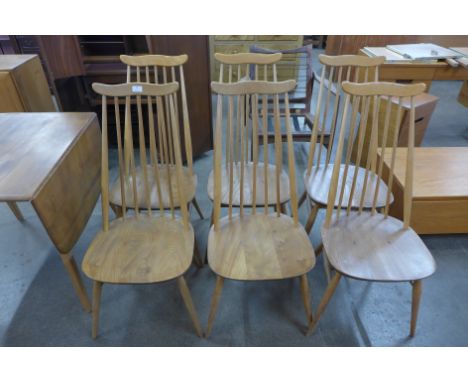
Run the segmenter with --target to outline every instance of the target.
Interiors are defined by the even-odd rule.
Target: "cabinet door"
[[[0,72],[0,112],[24,112],[25,110],[14,83],[9,72]]]

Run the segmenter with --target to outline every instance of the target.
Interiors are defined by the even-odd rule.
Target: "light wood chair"
[[[246,175],[241,183],[238,170],[233,172],[233,191],[230,199],[228,168],[224,168],[221,176],[222,182],[221,203],[223,207],[231,206],[238,207],[264,206],[266,200],[268,205],[280,209],[281,213],[286,213],[286,203],[290,200],[289,185],[289,179],[286,173],[282,171],[280,181],[281,197],[279,206],[276,205],[276,187],[273,180],[276,173],[276,166],[267,162],[258,164],[260,171],[253,172],[253,155],[254,145],[251,121],[253,110],[251,94],[236,95],[236,119],[230,119],[230,123],[237,124],[227,128],[236,133],[231,137],[230,145],[226,145],[225,155],[227,164],[231,153],[235,169],[240,169],[241,162],[245,164]],[[276,79],[276,64],[282,57],[282,53],[270,54],[249,53],[225,54],[216,53],[214,58],[220,62],[219,83],[251,82],[251,72],[255,73],[253,78],[257,80],[261,77],[267,78],[272,75]],[[214,201],[214,171],[212,170],[209,175],[207,190],[210,200]],[[266,194],[258,193],[253,197],[253,182],[259,185],[267,185],[269,190]],[[269,115],[263,122],[267,125]],[[210,218],[213,225],[213,211]],[[268,133],[264,142],[268,143]],[[257,146],[259,141],[257,136]],[[267,99],[266,94],[263,98]]]
[[[307,273],[315,266],[315,256],[310,240],[298,220],[294,154],[287,93],[295,88],[295,80],[281,82],[249,81],[229,84],[213,82],[211,86],[214,92],[218,94],[215,134],[214,157],[214,223],[210,231],[208,241],[208,263],[217,276],[215,289],[210,310],[206,335],[210,334],[224,280],[229,279],[248,281],[259,280],[275,280],[299,277],[304,304],[308,320],[312,319]],[[281,213],[282,193],[282,150],[279,102],[282,97],[287,108],[285,121],[288,140],[287,144],[289,177],[288,193],[291,197],[292,217]],[[257,133],[263,126],[264,138],[267,134],[266,125],[268,98],[273,96],[275,129],[276,134],[274,159],[275,163],[274,171],[270,172],[265,163],[269,163],[268,152],[264,150],[263,163],[259,161]],[[234,122],[234,116],[248,114],[246,98],[250,98],[252,103],[253,161],[249,164],[246,157],[242,156],[240,161],[235,160],[234,142],[237,131],[240,136],[241,153],[247,148],[247,128]],[[253,203],[249,209],[244,208],[251,199],[246,198],[243,186],[252,173],[252,187],[250,195],[256,201],[259,194],[264,203],[261,207]],[[227,161],[223,164],[223,115],[225,115],[227,127],[226,138]],[[235,187],[239,184],[239,214],[233,214]],[[222,199],[226,193],[228,197],[228,215],[221,218]],[[269,197],[274,197],[276,204],[276,213],[269,213]],[[259,182],[256,175],[263,171],[265,181]],[[223,113],[223,100],[227,101],[227,113]],[[227,186],[223,190],[223,180],[225,176]]]
[[[334,155],[333,148],[334,141],[340,133],[339,124],[339,118],[343,110],[343,102],[339,101],[343,97],[342,82],[352,80],[356,82],[362,82],[361,77],[366,83],[369,79],[369,70],[375,68],[374,75],[374,80],[378,80],[379,67],[384,61],[384,57],[375,57],[371,58],[357,55],[333,56],[320,55],[319,57],[322,67],[318,97],[310,143],[308,163],[304,176],[305,191],[299,203],[301,205],[307,196],[310,203],[311,210],[305,226],[306,232],[310,233],[319,210],[327,207],[327,199],[330,186]],[[345,202],[350,201],[352,209],[360,205],[361,194],[353,192],[354,198],[347,198],[354,187],[350,182],[344,189],[342,198]],[[371,195],[377,184],[373,183],[368,186],[368,192],[365,197],[364,208],[370,208],[372,204]],[[378,207],[385,205],[385,185],[379,185],[380,193],[377,200]],[[349,171],[357,170],[358,175],[356,183],[361,184],[365,172],[362,168],[349,165]],[[357,138],[354,129],[347,131],[346,140],[348,145],[353,145]],[[361,126],[366,124],[366,120],[362,117],[359,122]],[[361,114],[365,115],[364,104],[360,110]],[[339,200],[335,200],[333,205],[337,206]],[[335,89],[336,94],[332,95],[332,88]],[[328,84],[334,84],[333,88]],[[357,163],[361,163],[359,157]],[[347,157],[347,162],[351,159]]]
[[[92,338],[97,337],[101,290],[104,283],[127,284],[137,284],[156,283],[176,279],[185,304],[188,310],[198,335],[202,333],[190,293],[183,275],[189,267],[194,256],[195,242],[193,229],[190,223],[186,197],[187,189],[184,185],[184,170],[182,162],[179,133],[179,124],[175,108],[178,83],[174,82],[161,85],[144,83],[131,83],[116,85],[93,84],[94,91],[102,96],[102,176],[101,180],[102,198],[103,229],[96,236],[87,251],[82,264],[83,272],[94,281],[93,294],[93,317]],[[114,100],[119,169],[119,182],[122,204],[122,216],[109,223],[109,210],[108,123],[107,103]],[[132,97],[136,97],[138,127],[139,153],[146,212],[141,211],[138,202],[139,191],[132,132],[132,118],[130,105]],[[159,200],[163,200],[163,192],[168,195],[169,212],[165,212],[165,205],[159,202],[159,212],[153,211],[150,196],[150,179],[154,181]],[[124,97],[126,110],[124,124],[128,139],[124,146],[121,134],[119,102]],[[145,119],[149,123],[149,162],[145,145],[146,141],[144,125]],[[146,99],[148,106],[148,118],[143,118],[142,105],[142,96]],[[180,216],[176,215],[176,200],[180,202]],[[126,190],[132,188],[132,200],[128,200]],[[153,116],[153,104],[155,104],[157,116],[156,125]],[[156,128],[162,133],[156,143],[155,134]],[[127,205],[134,207],[132,216],[127,211]],[[127,169],[125,158],[129,158],[130,165]],[[157,157],[163,162],[157,166]],[[167,114],[163,111],[168,104]],[[169,140],[169,130],[173,136]]]
[[[336,157],[332,170],[325,221],[321,231],[324,249],[332,266],[336,272],[319,305],[315,320],[310,322],[308,334],[312,332],[336,288],[342,276],[361,280],[385,282],[410,282],[412,286],[412,306],[410,336],[414,336],[421,294],[421,280],[433,274],[436,268],[434,259],[421,239],[409,225],[411,212],[415,126],[414,121],[414,98],[425,90],[425,84],[404,85],[391,83],[353,83],[346,81],[341,85],[346,94],[344,110],[336,150]],[[390,202],[398,134],[388,126],[400,120],[402,109],[402,101],[409,96],[411,105],[411,115],[408,141],[404,196],[404,217],[403,222],[388,215]],[[360,117],[364,121],[371,112],[369,105],[372,101],[373,120],[367,165],[363,172],[363,181],[358,185],[359,170],[349,164],[349,156],[352,149],[345,141],[347,127],[361,136],[361,131],[365,129],[365,125],[356,123],[362,104],[365,111]],[[387,175],[383,173],[383,160],[378,160],[377,135],[380,128],[386,138],[390,131],[394,132],[390,138],[393,146],[381,148],[382,158],[387,150],[391,150],[391,165]],[[398,109],[392,112],[391,102],[387,102],[384,107],[383,101],[394,96],[398,101]],[[360,195],[357,211],[352,209],[352,201],[356,194]],[[378,126],[376,115],[384,113],[384,126]],[[388,187],[383,188],[382,178],[388,179]],[[346,195],[345,190],[348,184],[353,184],[350,192]],[[369,184],[376,185],[370,194],[365,193],[369,190]],[[359,151],[362,151],[362,139],[359,139]],[[383,205],[378,202],[381,196],[385,201]],[[367,202],[371,202],[370,209],[366,210]],[[383,207],[383,211],[378,213],[379,207]],[[342,158],[346,158],[344,166],[342,162]],[[372,165],[376,164],[374,172]]]
[[[172,56],[154,55],[134,56],[120,55],[121,61],[127,65],[127,83],[134,82],[139,82],[144,78],[146,83],[164,84],[177,81],[180,85],[180,89],[175,98],[175,107],[176,118],[179,119],[179,107],[181,108],[185,153],[187,165],[183,167],[183,182],[187,200],[194,206],[202,220],[204,217],[196,199],[197,177],[193,170],[191,132],[190,127],[183,66],[188,59],[187,55]],[[117,216],[122,216],[122,203],[120,189],[120,179],[117,178],[110,188],[110,204]],[[146,208],[146,198],[143,177],[143,170],[140,166],[136,166],[138,199],[138,207],[142,209]],[[160,205],[155,180],[152,175],[152,169],[148,168],[150,187],[151,208],[158,209]],[[174,155],[171,143],[173,139],[172,133],[169,128],[167,137],[169,145],[169,170],[172,174],[171,180],[175,179]],[[170,208],[169,195],[163,190],[162,197],[162,204],[165,209]],[[133,200],[131,187],[125,190],[128,202]],[[160,164],[160,158],[158,158],[157,165],[161,174],[165,174],[165,165]],[[167,98],[164,102],[164,112],[169,116],[169,103]],[[170,179],[163,175],[159,178],[163,184],[162,189],[168,189],[163,185]],[[180,208],[180,201],[176,198],[172,201],[175,208]],[[129,166],[131,157],[125,157],[125,163]],[[127,130],[124,132],[125,140],[129,139]],[[126,209],[135,207],[127,202]],[[156,136],[162,135],[162,131],[155,131]],[[158,153],[162,153],[161,146]]]

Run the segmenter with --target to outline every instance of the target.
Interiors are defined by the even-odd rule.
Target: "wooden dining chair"
[[[340,133],[339,118],[343,111],[343,102],[339,102],[343,98],[342,82],[351,80],[355,82],[369,81],[369,70],[374,69],[374,81],[378,80],[379,67],[384,61],[384,57],[370,57],[355,55],[333,56],[320,55],[319,60],[323,66],[320,79],[320,84],[310,143],[308,162],[304,177],[305,192],[301,198],[299,205],[307,198],[309,200],[311,209],[305,226],[306,232],[310,233],[319,210],[327,207],[328,197],[335,154],[333,148],[334,141]],[[361,194],[353,192],[354,198],[348,198],[351,191],[356,188],[350,183],[344,187],[342,199],[346,202],[350,201],[352,209],[360,205]],[[358,166],[350,165],[346,171],[357,171],[358,176],[356,180],[357,185],[362,183],[365,171]],[[356,136],[354,127],[346,132],[345,140],[349,146],[362,136]],[[368,186],[368,192],[364,200],[364,208],[370,208],[372,204],[370,197],[377,184],[373,183]],[[385,185],[380,185],[377,206],[382,207],[385,203]],[[360,126],[366,125],[366,118],[361,118],[359,122]],[[362,105],[358,115],[365,115],[364,105]],[[350,162],[351,152],[345,161]],[[333,87],[335,91],[335,95],[331,92]],[[359,157],[356,163],[361,163]],[[333,204],[337,206],[338,200]],[[345,167],[341,167],[343,172]]]
[[[225,151],[226,163],[230,162],[229,157],[232,153],[235,168],[240,168],[240,164],[244,162],[246,175],[241,184],[238,171],[233,172],[233,189],[232,200],[229,199],[229,179],[226,167],[222,172],[222,187],[221,204],[225,207],[231,205],[239,208],[241,204],[245,207],[265,205],[265,199],[270,207],[279,208],[281,212],[286,213],[286,204],[290,200],[289,185],[289,179],[286,173],[282,171],[280,180],[281,196],[280,205],[276,206],[275,184],[271,181],[276,173],[276,166],[267,162],[258,164],[260,170],[253,172],[253,153],[254,147],[253,132],[251,126],[251,121],[253,109],[252,99],[250,94],[236,96],[236,126],[227,127],[235,133],[232,138],[232,147],[228,145]],[[276,70],[276,64],[281,58],[281,53],[273,54],[244,53],[232,54],[224,54],[216,53],[215,58],[220,64],[219,83],[252,82],[251,71],[255,72],[253,80],[275,76]],[[214,201],[214,171],[212,170],[209,175],[207,187],[207,192],[210,200]],[[267,185],[270,191],[266,194],[258,193],[253,197],[253,184],[254,180],[256,184]],[[268,123],[269,114],[263,123]],[[213,223],[213,211],[211,217],[211,226]],[[260,141],[257,136],[257,146]],[[242,101],[245,105],[239,105]],[[270,181],[266,182],[267,177]]]
[[[276,71],[268,74],[262,78],[265,80],[273,81],[295,79],[297,83],[296,89],[289,95],[290,109],[290,114],[292,119],[293,137],[293,142],[309,142],[313,123],[313,117],[311,113],[312,96],[315,79],[315,75],[312,64],[312,59],[313,49],[311,44],[296,48],[283,50],[266,48],[260,46],[252,45],[249,49],[251,53],[268,54],[276,54],[281,53],[281,58],[276,64]],[[274,130],[269,128],[268,143],[274,142]],[[281,137],[285,143],[287,139],[285,132],[282,132]],[[252,68],[250,78],[256,77]],[[282,105],[282,112],[284,115],[284,105]]]
[[[214,223],[209,233],[208,244],[208,263],[217,276],[215,289],[210,310],[206,335],[210,334],[224,280],[229,279],[246,281],[263,280],[278,280],[299,277],[303,300],[308,320],[312,319],[307,273],[312,269],[315,263],[314,251],[306,233],[298,220],[294,152],[289,112],[287,107],[285,122],[288,139],[287,149],[289,174],[288,193],[291,197],[292,218],[281,212],[282,193],[287,191],[282,188],[282,143],[280,137],[281,126],[279,104],[281,99],[288,106],[288,94],[295,86],[295,80],[282,82],[248,81],[228,84],[217,82],[212,83],[212,90],[217,94],[217,106],[214,153]],[[261,128],[266,139],[266,124],[268,101],[271,96],[274,101],[274,115],[276,138],[273,159],[275,163],[274,171],[270,172],[264,164],[269,162],[268,151],[264,150],[263,164],[259,159],[257,133]],[[253,130],[253,161],[249,164],[245,155],[236,162],[234,146],[236,133],[240,135],[240,149],[243,153],[247,147],[248,127]],[[236,122],[249,112],[247,98],[251,98],[252,108],[252,117],[247,127]],[[252,186],[250,200],[246,197],[243,186],[251,175]],[[223,122],[226,122],[226,162],[223,164]],[[239,192],[239,213],[233,213],[235,192]],[[223,198],[227,194],[227,216],[221,217]],[[276,212],[270,214],[269,207],[270,198],[275,198]],[[262,207],[254,203],[246,210],[246,204],[252,200],[264,200]],[[256,175],[263,171],[265,181],[259,182]],[[227,112],[223,112],[223,103],[227,103]],[[239,191],[234,189],[240,184]],[[223,190],[224,180],[226,185]]]
[[[103,227],[94,239],[86,252],[82,265],[84,273],[94,281],[92,307],[93,315],[92,338],[97,336],[101,294],[103,283],[124,284],[140,284],[155,283],[176,279],[185,304],[188,310],[198,335],[202,334],[195,309],[184,276],[192,261],[194,254],[194,232],[190,223],[186,196],[189,190],[185,187],[179,133],[179,124],[175,108],[177,91],[180,85],[175,82],[160,85],[139,82],[115,85],[93,84],[93,90],[102,96],[102,176],[101,180]],[[113,103],[118,149],[118,163],[120,195],[122,203],[122,216],[109,222],[109,200],[110,194],[108,156],[108,118],[107,105]],[[136,98],[139,151],[141,174],[138,178],[133,140],[132,113],[130,107],[132,98]],[[163,193],[168,194],[169,213],[163,203],[158,203],[159,211],[153,211],[150,193],[151,180],[155,184],[158,200],[163,200]],[[125,100],[126,111],[124,125],[124,129],[128,134],[126,144],[122,138],[119,106],[122,98]],[[139,192],[142,188],[144,192],[145,212],[139,207]],[[148,115],[144,117],[142,109],[142,96],[146,99],[148,107]],[[149,140],[150,151],[148,156],[145,143]],[[145,137],[145,121],[148,121],[148,133]],[[153,110],[155,104],[157,119],[155,124]],[[132,189],[131,199],[128,199],[127,189]],[[161,131],[157,141],[155,130]],[[124,158],[130,158],[128,167]],[[132,206],[132,215],[126,208]],[[159,167],[157,157],[162,161]],[[143,184],[137,187],[139,179]],[[169,130],[173,136],[169,140]],[[178,200],[180,209],[176,210]]]
[[[183,66],[188,59],[187,55],[172,56],[154,55],[134,56],[120,55],[121,61],[127,65],[127,83],[143,81],[147,83],[165,84],[171,82],[179,82],[180,90],[175,96],[175,102],[174,106],[177,120],[182,113],[183,137],[187,165],[183,167],[183,182],[187,199],[195,208],[202,220],[204,217],[196,199],[197,177],[193,170],[192,148],[191,135]],[[118,177],[110,188],[110,204],[117,216],[122,216],[122,202],[120,190],[120,180]],[[174,155],[171,143],[174,139],[171,130],[167,130],[167,138],[169,145],[169,163],[165,165],[161,164],[161,158],[157,158],[156,164],[159,168],[161,174],[165,174],[165,166],[169,166],[169,172],[173,173],[171,179],[175,179]],[[143,177],[143,169],[137,165],[136,170],[137,178],[138,206],[141,210],[146,208],[146,198]],[[148,168],[150,187],[151,208],[158,209],[160,204],[156,187],[155,179],[153,178],[151,168]],[[161,201],[164,208],[170,208],[169,195],[163,190]],[[169,116],[169,102],[166,98],[164,102],[164,112]],[[127,201],[133,200],[131,187],[126,190]],[[172,201],[175,207],[180,208],[180,202],[177,198]],[[130,164],[131,157],[126,157],[125,161],[127,168]],[[160,180],[164,183],[170,180],[163,175]],[[124,133],[125,141],[129,139],[127,129]],[[126,208],[135,208],[132,204],[127,202]],[[156,136],[161,135],[162,131],[155,131]],[[162,153],[161,146],[158,152]]]
[[[360,280],[384,282],[410,282],[412,286],[412,306],[410,336],[414,336],[421,294],[422,279],[426,278],[433,274],[436,268],[435,261],[422,240],[409,225],[412,201],[414,145],[415,130],[414,117],[414,98],[425,90],[425,84],[404,85],[391,83],[353,83],[346,81],[342,85],[346,98],[331,177],[325,221],[321,231],[324,249],[330,263],[336,271],[318,307],[315,320],[310,322],[308,333],[311,333],[322,315],[342,276]],[[409,96],[412,117],[410,121],[408,141],[404,196],[404,215],[403,222],[388,215],[394,174],[395,157],[398,137],[397,129],[388,128],[400,120],[403,100]],[[359,118],[364,121],[371,113],[373,118],[368,161],[360,182],[359,168],[351,166],[348,160],[352,147],[345,142],[347,128],[355,130],[359,137],[366,124],[357,123],[358,113],[364,104],[364,112]],[[379,129],[382,129],[385,139],[391,130],[394,136],[389,136],[392,146],[381,148],[380,158],[391,155],[391,166],[384,174],[383,160],[379,160],[377,137]],[[391,107],[391,102],[381,102],[393,96],[399,105],[396,111]],[[354,195],[360,195],[356,211],[352,208]],[[379,126],[377,117],[381,112],[384,116],[383,126]],[[359,151],[363,150],[363,140],[359,139]],[[350,192],[345,194],[345,188],[352,184]],[[369,192],[369,184],[376,184]],[[387,179],[388,187],[384,184],[382,179]],[[383,205],[378,201],[382,196],[384,201]]]

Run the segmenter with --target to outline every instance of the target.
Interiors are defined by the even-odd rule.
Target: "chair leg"
[[[18,221],[22,222],[25,220],[19,208],[15,202],[7,202],[7,204],[17,219]]]
[[[315,321],[313,319],[313,313],[311,308],[310,295],[309,285],[308,281],[307,274],[303,274],[305,275],[300,276],[300,281],[301,291],[303,302],[307,317],[307,322],[308,326],[311,322]]]
[[[196,311],[189,289],[183,276],[181,276],[177,279],[178,283],[179,289],[194,326],[197,334],[199,337],[203,337],[202,329],[201,328]]]
[[[201,210],[195,197],[194,197],[192,201],[192,203],[194,206],[196,210],[200,217],[200,219],[204,219],[204,217]]]
[[[307,191],[304,191],[299,200],[298,204],[298,208],[300,208],[302,204],[303,204],[307,197]]]
[[[194,254],[193,261],[198,268],[202,268],[203,266],[203,262],[200,255],[198,248],[198,246],[196,241],[195,239],[194,246]]]
[[[325,251],[323,251],[323,261],[324,269],[328,285],[330,283],[331,277],[331,268],[327,255]]]
[[[316,256],[320,255],[323,251],[323,242],[321,242],[315,249],[314,247],[314,252]]]
[[[114,213],[115,213],[116,217],[117,218],[121,218],[123,215],[123,208],[120,206],[116,205],[112,203],[110,203],[110,206]]]
[[[305,226],[305,231],[306,229],[307,234],[310,234],[311,229],[316,218],[319,208],[318,204],[314,204],[311,211]]]
[[[207,328],[205,335],[206,339],[211,333],[213,323],[216,313],[219,300],[223,286],[224,282],[224,280],[221,276],[217,275],[216,283],[214,293],[212,297],[212,299],[210,311],[208,319],[208,323]]]
[[[416,326],[419,309],[422,290],[422,282],[421,280],[417,280],[413,282],[412,283],[412,305],[411,318],[410,333],[410,337],[414,337],[416,330]]]
[[[88,296],[76,263],[71,254],[67,253],[68,254],[60,254],[61,259],[65,267],[68,272],[72,282],[72,284],[80,300],[81,304],[83,308],[86,312],[91,312],[91,305],[89,301]]]
[[[103,283],[98,281],[94,281],[93,285],[92,318],[92,339],[96,339],[98,333],[99,321],[100,308],[101,300],[102,289]]]
[[[338,272],[336,272],[335,276],[329,284],[321,301],[317,310],[316,316],[314,321],[310,322],[308,330],[306,335],[310,335],[314,330],[320,318],[329,302],[335,291],[341,278],[341,274]]]

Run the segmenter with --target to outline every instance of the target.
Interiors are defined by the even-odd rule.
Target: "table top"
[[[10,71],[30,60],[38,56],[34,54],[32,55],[26,55],[21,54],[23,55],[0,55],[0,71]]]
[[[428,199],[435,200],[458,199],[468,199],[468,147],[416,147],[414,153],[414,170],[413,199]],[[400,185],[404,188],[405,180],[405,172],[407,148],[396,148],[395,178]],[[386,150],[384,162],[389,168],[391,156],[390,150]]]
[[[52,113],[0,113],[0,201],[26,201],[33,200],[46,180],[72,147],[80,136],[92,122],[95,117],[95,113],[69,113],[56,112]]]

